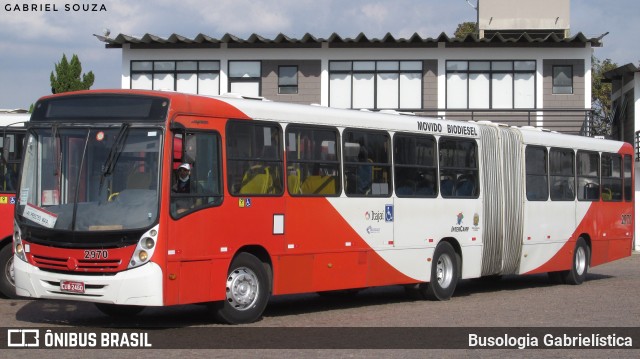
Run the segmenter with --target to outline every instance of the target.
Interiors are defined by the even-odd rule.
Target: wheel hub
[[[230,273],[227,280],[226,289],[226,298],[228,303],[237,310],[246,310],[252,307],[255,303],[257,301],[259,292],[258,279],[255,273],[246,267],[242,267],[235,270]]]

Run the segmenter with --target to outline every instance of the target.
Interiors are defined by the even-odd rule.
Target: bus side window
[[[340,194],[340,163],[337,157],[337,147],[339,135],[337,129],[329,127],[291,125],[287,128],[286,137],[288,193],[293,196],[333,196]]]
[[[276,123],[257,121],[230,121],[227,126],[227,170],[228,190],[233,195],[282,195],[284,188],[283,159],[281,141],[281,127]]]
[[[549,163],[550,185],[550,196],[552,201],[573,201],[575,198],[575,167],[574,150],[568,149],[552,148],[549,152]]]
[[[577,151],[577,196],[579,201],[598,201],[600,197],[600,158],[598,152]]]
[[[390,139],[387,132],[349,129],[345,129],[343,136],[343,145],[345,180],[345,191],[347,195],[387,197],[391,195],[391,160],[389,151],[390,147]]]
[[[394,136],[394,154],[395,176],[394,180],[396,195],[399,197],[437,197],[436,181],[437,175],[436,150],[436,141],[434,137],[429,135],[423,135],[419,136],[399,133]],[[450,189],[453,190],[453,182]]]
[[[632,201],[633,195],[632,175],[633,167],[632,160],[632,156],[628,155],[624,155],[624,160],[624,200],[628,202]]]
[[[171,192],[171,213],[175,217],[190,213],[201,208],[218,205],[222,202],[221,179],[220,141],[218,133],[199,131],[174,135],[173,168]]]
[[[526,190],[527,200],[532,201],[546,201],[549,196],[547,170],[547,150],[545,147],[533,146],[527,146],[525,152],[526,174]]]
[[[603,201],[621,201],[623,197],[622,157],[617,154],[603,153],[601,157],[602,179],[602,188],[601,197]]]
[[[477,144],[475,140],[468,139],[448,138],[441,138],[439,145],[440,171],[440,190],[442,197],[465,198],[477,198],[479,195],[479,185],[477,153]]]

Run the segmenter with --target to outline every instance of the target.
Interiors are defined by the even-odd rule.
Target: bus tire
[[[573,257],[572,266],[570,270],[562,272],[563,279],[564,283],[572,285],[578,285],[583,283],[587,275],[590,261],[590,251],[588,246],[583,238],[579,236],[574,250]]]
[[[425,299],[442,301],[449,300],[452,296],[455,290],[460,274],[461,262],[460,258],[451,245],[446,242],[441,242],[436,248],[434,254],[431,269],[431,279],[430,283],[424,283],[420,285],[419,290]]]
[[[11,242],[0,249],[0,268],[2,269],[2,273],[0,276],[0,295],[7,298],[12,299],[18,298],[15,291],[13,261],[14,260]]]
[[[230,265],[226,281],[226,299],[215,306],[215,313],[217,318],[226,323],[231,324],[241,324],[254,322],[260,319],[267,304],[271,292],[269,272],[261,261],[252,254],[243,252],[237,255]]]
[[[128,305],[120,305],[104,303],[94,303],[95,307],[101,312],[111,317],[118,318],[123,318],[137,315],[146,308],[144,306]]]

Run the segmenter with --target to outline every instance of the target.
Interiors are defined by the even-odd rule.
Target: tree
[[[458,24],[458,26],[454,33],[455,38],[462,39],[466,37],[467,35],[472,34],[477,34],[477,26],[476,22],[465,22]]]
[[[69,63],[64,53],[59,64],[55,64],[55,76],[53,71],[50,77],[52,92],[53,94],[81,90],[88,90],[93,84],[95,79],[94,74],[90,71],[86,74],[82,74],[82,67],[78,57],[75,53]]]
[[[592,57],[592,107],[594,111],[593,116],[593,134],[605,136],[611,135],[611,130],[613,118],[613,114],[611,100],[611,94],[612,88],[611,83],[607,83],[603,82],[605,72],[618,68],[618,65],[607,58],[601,61],[593,55]]]

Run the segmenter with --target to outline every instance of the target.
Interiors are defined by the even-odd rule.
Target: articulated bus
[[[37,103],[28,126],[14,231],[16,293],[25,297],[90,301],[108,315],[134,315],[145,307],[203,303],[223,322],[246,323],[260,319],[271,295],[354,290],[375,286],[402,285],[432,300],[450,300],[460,279],[519,274],[549,273],[551,281],[577,285],[585,280],[588,268],[631,255],[633,227],[632,146],[626,143],[560,134],[536,129],[299,105],[229,97],[207,97],[177,93],[125,90],[98,90],[42,97]],[[179,178],[189,183],[189,193],[174,193],[178,167],[191,169]]]
[[[30,114],[0,112],[0,235],[0,296],[10,298],[16,298],[14,283],[12,243],[14,205],[16,201],[16,191],[22,152],[25,130],[24,124],[29,118]]]

